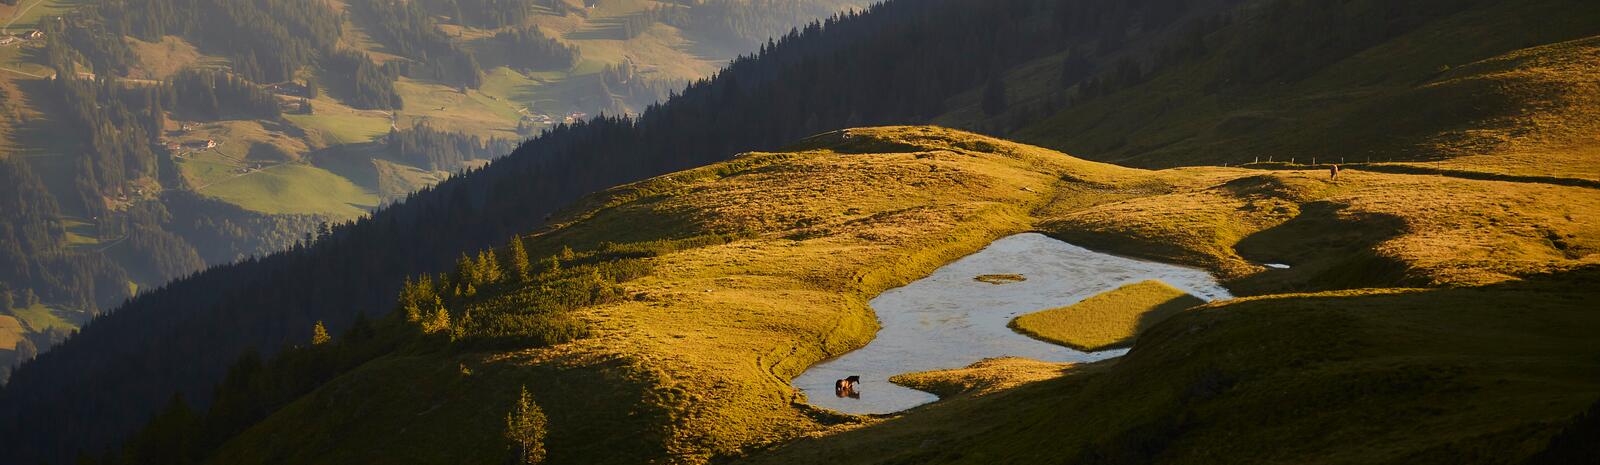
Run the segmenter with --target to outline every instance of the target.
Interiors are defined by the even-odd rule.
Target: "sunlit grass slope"
[[[341,218],[356,218],[379,204],[379,199],[375,192],[363,189],[349,180],[317,167],[298,163],[286,163],[234,175],[198,190],[203,194],[216,197],[250,210],[276,214],[324,214]]]
[[[545,257],[569,247],[581,254],[621,244],[705,237],[733,238],[647,256],[648,275],[619,284],[627,300],[577,310],[594,336],[553,347],[525,350],[470,348],[395,352],[335,379],[232,440],[211,463],[452,463],[504,461],[503,414],[525,384],[550,416],[550,463],[700,463],[744,457],[777,463],[972,461],[1054,462],[1151,450],[1194,461],[1302,461],[1325,454],[1350,463],[1472,453],[1477,440],[1506,447],[1482,452],[1518,457],[1600,391],[1590,363],[1600,352],[1588,336],[1600,323],[1583,305],[1593,289],[1575,281],[1600,260],[1600,191],[1578,187],[1364,172],[1329,179],[1325,172],[1201,167],[1148,172],[1085,161],[1048,150],[936,127],[852,129],[811,137],[782,152],[745,154],[730,161],[615,188],[583,200],[526,240],[531,256]],[[877,324],[865,302],[1007,234],[1037,230],[1093,248],[1207,267],[1246,295],[1308,290],[1321,293],[1268,295],[1186,311],[1148,329],[1125,361],[1076,367],[995,360],[963,372],[904,376],[896,381],[952,395],[951,400],[888,420],[835,415],[806,406],[787,382],[810,364],[867,343]],[[1268,270],[1260,262],[1293,264],[1291,270]],[[1134,463],[1168,457],[1129,455]],[[1063,372],[1064,379],[1025,384]]]
[[[813,362],[865,344],[877,326],[865,301],[883,290],[914,279],[997,238],[1031,228],[1030,210],[1045,203],[1063,176],[1116,186],[1144,172],[1072,159],[1050,151],[934,128],[887,128],[834,133],[807,140],[792,152],[749,154],[724,163],[624,186],[590,198],[528,241],[531,254],[542,257],[566,247],[585,252],[606,242],[625,243],[720,234],[743,238],[730,243],[688,249],[649,259],[651,275],[622,284],[630,300],[579,311],[597,335],[550,349],[390,356],[343,376],[283,410],[225,447],[214,463],[367,463],[403,459],[411,464],[496,461],[504,457],[501,412],[524,383],[551,416],[550,452],[554,463],[698,462],[795,437],[839,419],[802,406],[787,381]]]
[[[1073,305],[1022,315],[1012,320],[1011,327],[1019,332],[1038,339],[1087,351],[1096,351],[1132,344],[1138,334],[1182,310],[1205,303],[1200,299],[1159,281],[1152,280],[1127,285],[1091,297]]]
[[[1346,172],[1333,181],[1324,170],[1258,171],[1217,168],[1196,168],[1164,171],[1165,175],[1187,174],[1191,184],[1166,192],[1087,208],[1047,218],[1041,227],[1054,235],[1092,247],[1206,267],[1219,273],[1238,294],[1403,285],[1479,285],[1594,263],[1600,258],[1600,194],[1594,189],[1545,184],[1471,180],[1427,175]],[[1286,263],[1293,269],[1267,271],[1260,263]]]
[[[1260,84],[1234,85],[1232,63],[1261,53],[1237,38],[1251,36],[1254,23],[1241,21],[1206,38],[1210,53],[1198,61],[1165,69],[1145,83],[1067,109],[1013,135],[1015,139],[1125,164],[1154,167],[1202,164],[1239,164],[1260,160],[1373,164],[1370,169],[1414,169],[1477,176],[1552,178],[1558,180],[1600,181],[1596,133],[1600,126],[1600,89],[1592,78],[1599,69],[1600,10],[1573,0],[1486,1],[1368,48],[1298,79],[1276,79]]]
[[[9,315],[0,315],[0,350],[5,350],[9,351],[14,350],[18,342],[23,339],[27,331],[19,319]]]

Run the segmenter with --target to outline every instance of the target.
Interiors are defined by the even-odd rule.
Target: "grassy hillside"
[[[616,189],[593,198],[528,242],[535,257],[566,246],[584,252],[605,242],[630,243],[715,233],[747,238],[727,244],[690,249],[650,259],[651,276],[624,284],[631,301],[581,311],[597,337],[546,350],[479,353],[472,350],[425,357],[391,357],[342,377],[278,413],[224,448],[216,463],[251,463],[276,460],[258,453],[300,443],[290,461],[324,462],[370,461],[399,456],[442,463],[462,460],[462,454],[489,460],[500,455],[497,416],[469,412],[501,409],[501,387],[526,383],[558,427],[551,437],[552,459],[562,463],[626,463],[671,457],[694,462],[795,436],[835,417],[792,405],[796,395],[785,382],[811,363],[865,343],[875,327],[865,300],[888,287],[903,284],[998,237],[1027,229],[1027,212],[1063,173],[1113,184],[1137,171],[1072,160],[1044,151],[934,129],[900,128],[830,134],[806,142],[796,152],[746,155],[737,160]],[[404,393],[382,388],[393,380],[375,369],[390,366],[450,366],[436,376],[416,377]],[[413,405],[428,418],[462,418],[450,421],[358,422],[339,420],[410,410]],[[340,428],[342,437],[382,438],[383,448],[352,447],[320,432]],[[354,403],[339,401],[354,392],[377,392]]]
[[[959,397],[898,418],[833,435],[795,442],[747,463],[1516,463],[1544,446],[1545,441],[1600,394],[1590,365],[1598,350],[1585,334],[1600,324],[1600,317],[1581,302],[1593,297],[1594,268],[1515,283],[1467,289],[1345,291],[1248,299],[1216,305],[1175,317],[1149,333],[1129,355],[1111,365],[1073,368],[1063,377],[984,397]]]
[[[1581,304],[1590,267],[1600,193],[1581,188],[1365,172],[1331,181],[1319,172],[1209,168],[1145,171],[1087,162],[1046,150],[939,128],[896,127],[852,130],[809,138],[784,153],[763,153],[622,187],[591,197],[526,241],[533,256],[716,233],[736,240],[649,256],[649,275],[620,284],[628,300],[578,310],[594,337],[543,349],[485,349],[468,346],[390,354],[337,378],[226,443],[212,463],[339,463],[396,460],[420,463],[504,460],[500,416],[525,384],[549,414],[551,463],[703,462],[783,446],[747,458],[775,463],[1035,460],[1114,456],[1214,460],[1319,457],[1358,438],[1381,446],[1343,451],[1351,462],[1484,453],[1505,459],[1524,456],[1600,392],[1585,361],[1600,354],[1584,335],[1600,324]],[[866,343],[875,326],[865,300],[889,287],[908,282],[1005,234],[1038,229],[1085,245],[1204,265],[1254,294],[1290,289],[1344,289],[1308,294],[1276,294],[1203,307],[1155,326],[1125,361],[1067,369],[1067,377],[1006,390],[1001,388],[1061,374],[1063,366],[995,360],[958,374],[900,377],[901,382],[953,395],[948,401],[887,420],[844,416],[808,408],[786,381],[814,362]],[[1258,246],[1255,238],[1293,230],[1302,243]],[[1366,281],[1329,279],[1378,263],[1394,273],[1367,273]],[[1485,286],[1355,290],[1366,285],[1396,286],[1411,280],[1424,285]],[[1240,255],[1296,265],[1288,271],[1258,267]],[[1570,233],[1568,253],[1554,247],[1543,231]],[[1463,445],[1484,437],[1512,447],[1482,450]],[[1539,405],[1527,411],[1487,400],[1508,398]],[[1555,196],[1571,200],[1564,206],[1533,201]]]
[[[1233,24],[1204,36],[1205,55],[1196,60],[1155,68],[1151,57],[1141,60],[1150,74],[1145,81],[1102,97],[1089,98],[1014,134],[1017,139],[1121,163],[1152,167],[1199,164],[1242,164],[1256,161],[1344,163],[1360,169],[1457,174],[1481,178],[1544,179],[1593,185],[1600,177],[1595,169],[1596,87],[1592,81],[1600,11],[1573,0],[1442,2],[1456,11],[1397,36],[1337,54],[1324,66],[1251,72],[1250,66],[1299,65],[1294,59],[1315,61],[1340,49],[1338,38],[1326,39],[1328,49],[1296,52],[1297,39],[1285,39],[1295,19],[1264,19],[1265,10],[1241,10]],[[1318,14],[1353,18],[1379,11],[1374,2],[1344,2]],[[1269,45],[1274,40],[1288,42],[1286,48]],[[1282,75],[1271,79],[1250,79],[1256,75]]]

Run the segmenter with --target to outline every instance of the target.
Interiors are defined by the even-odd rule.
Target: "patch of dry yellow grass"
[[[15,346],[24,336],[27,331],[18,319],[9,315],[0,315],[0,349],[7,350],[14,350]]]
[[[1131,345],[1140,333],[1182,310],[1206,303],[1200,299],[1159,281],[1152,280],[1127,285],[1091,297],[1073,305],[1026,314],[1013,319],[1010,326],[1019,332],[1034,338],[1086,351],[1095,351]]]

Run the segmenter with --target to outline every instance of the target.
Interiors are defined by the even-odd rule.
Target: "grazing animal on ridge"
[[[859,398],[860,395],[856,388],[860,381],[860,376],[853,375],[846,378],[837,380],[835,384],[836,397],[844,397]]]

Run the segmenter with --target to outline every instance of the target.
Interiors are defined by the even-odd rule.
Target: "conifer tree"
[[[449,311],[441,305],[434,312],[431,318],[423,323],[422,328],[425,333],[434,333],[444,331],[448,331],[451,327],[451,321]]]
[[[164,110],[161,104],[161,98],[155,98],[153,94],[147,103],[151,128],[150,135],[152,144],[161,144],[162,127],[163,129],[166,119]]]
[[[509,248],[511,273],[518,283],[525,283],[530,281],[532,270],[530,260],[522,241],[519,236],[513,236],[510,242]]]
[[[18,361],[27,361],[35,358],[38,354],[38,350],[36,346],[30,339],[24,337],[18,339],[14,346],[15,358]]]
[[[502,271],[497,257],[492,250],[482,250],[478,255],[475,268],[476,274],[473,285],[480,286],[501,281],[502,277]]]
[[[456,261],[454,272],[451,280],[454,284],[454,293],[458,296],[463,295],[463,291],[468,285],[474,281],[475,275],[475,265],[473,259],[462,253]]]
[[[331,339],[325,327],[323,322],[320,320],[315,323],[313,330],[313,334],[310,342],[314,345],[320,345],[329,342]]]
[[[519,464],[541,464],[545,457],[544,439],[547,433],[547,418],[542,410],[533,400],[527,389],[523,385],[517,402],[507,416],[505,436],[511,443],[511,447],[518,451],[517,458]]]
[[[403,308],[405,318],[407,322],[416,323],[420,322],[422,313],[420,307],[413,303],[407,303]]]

